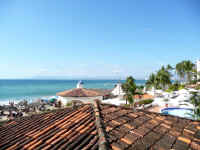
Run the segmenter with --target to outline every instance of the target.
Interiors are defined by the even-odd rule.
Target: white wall
[[[59,97],[58,101],[59,100],[60,100],[63,106],[64,104],[64,107],[67,103],[72,101],[73,100],[79,100],[83,102],[84,103],[88,103],[94,101],[95,99],[102,100],[103,100],[103,96],[99,96],[95,97]]]
[[[124,95],[125,94],[122,89],[122,84],[120,83],[118,83],[111,93],[114,95],[118,95],[116,96],[120,95]]]
[[[83,84],[79,83],[77,84],[77,88],[83,88]]]

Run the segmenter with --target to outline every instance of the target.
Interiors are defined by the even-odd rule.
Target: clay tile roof
[[[64,109],[51,113],[36,115],[29,117],[24,117],[21,119],[14,122],[12,121],[0,127],[0,149],[8,149],[12,150],[19,149],[28,149],[32,150],[43,149],[60,149],[58,148],[64,149],[68,148],[69,149],[98,149],[98,139],[97,130],[95,124],[95,118],[93,108],[89,105],[83,105],[75,109]]]
[[[130,149],[151,149],[160,150],[158,149],[166,150],[173,149],[178,150],[187,149],[185,150],[192,149],[196,149],[194,150],[200,149],[200,122],[171,116],[163,115],[156,113],[149,112],[141,110],[137,111],[134,111],[130,109],[112,105],[106,104],[101,104],[100,109],[102,121],[106,131],[107,140],[111,148],[115,150]]]
[[[79,106],[73,109],[64,109],[44,114],[36,115],[29,117],[24,117],[19,120],[13,120],[0,127],[0,149],[8,149],[12,150],[19,149],[69,149],[73,150],[92,149],[99,149],[103,150],[108,149],[119,150],[130,149],[144,149],[167,150],[171,149],[180,150],[200,150],[200,122],[166,115],[162,115],[158,113],[154,113],[141,110],[133,111],[133,109],[107,104],[102,104],[98,102],[93,105],[87,104]]]
[[[146,94],[140,95],[136,94],[135,96],[134,94],[134,99],[151,99],[155,98],[151,95],[144,93]]]
[[[100,90],[92,89],[80,88],[76,88],[74,89],[68,90],[61,92],[57,93],[58,96],[67,97],[90,97],[103,96],[108,94],[110,92],[107,90]]]

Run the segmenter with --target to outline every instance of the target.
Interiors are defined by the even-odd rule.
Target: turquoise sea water
[[[24,99],[33,100],[41,97],[48,96],[52,96],[56,95],[57,92],[60,92],[68,89],[75,88],[78,81],[79,80],[0,80],[0,103],[8,102],[9,100],[13,100],[18,101]],[[119,81],[115,80],[83,80],[85,89],[86,88],[95,88],[110,89],[114,87],[114,85]],[[139,85],[143,85],[145,82],[145,80],[136,80],[136,84]],[[123,82],[125,81],[120,81]]]

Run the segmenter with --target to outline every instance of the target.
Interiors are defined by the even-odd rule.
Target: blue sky
[[[0,0],[0,7],[0,78],[30,78],[40,76],[74,78],[81,77],[88,78],[113,78],[117,76],[123,77],[130,75],[141,79],[146,77],[161,66],[169,63],[173,65],[182,60],[187,59],[194,61],[200,57],[200,1],[196,0],[150,0],[129,0],[125,1],[107,0],[58,0],[14,0],[10,1],[6,0]]]

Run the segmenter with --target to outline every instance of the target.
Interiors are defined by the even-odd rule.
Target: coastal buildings
[[[105,97],[109,96],[111,91],[109,90],[93,89],[88,89],[84,88],[84,83],[82,82],[78,82],[77,87],[73,89],[72,89],[57,93],[56,95],[59,96],[58,100],[61,101],[62,104],[65,105],[69,102],[73,101],[71,100],[81,101],[85,103],[90,102],[91,102],[95,99],[103,100]]]
[[[94,104],[86,104],[73,108],[67,108],[43,114],[35,115],[31,117],[24,117],[19,120],[12,120],[0,127],[0,150],[8,149],[12,150],[23,149],[35,150],[44,149],[50,149],[89,150],[95,150],[99,149],[104,150],[108,149],[115,150],[123,150],[127,149],[132,150],[136,149],[139,150],[151,149],[160,150],[158,149],[167,150],[171,149],[182,150],[200,150],[200,122],[187,119],[154,113],[141,110],[134,111],[133,109],[107,104],[103,104],[96,100]]]

